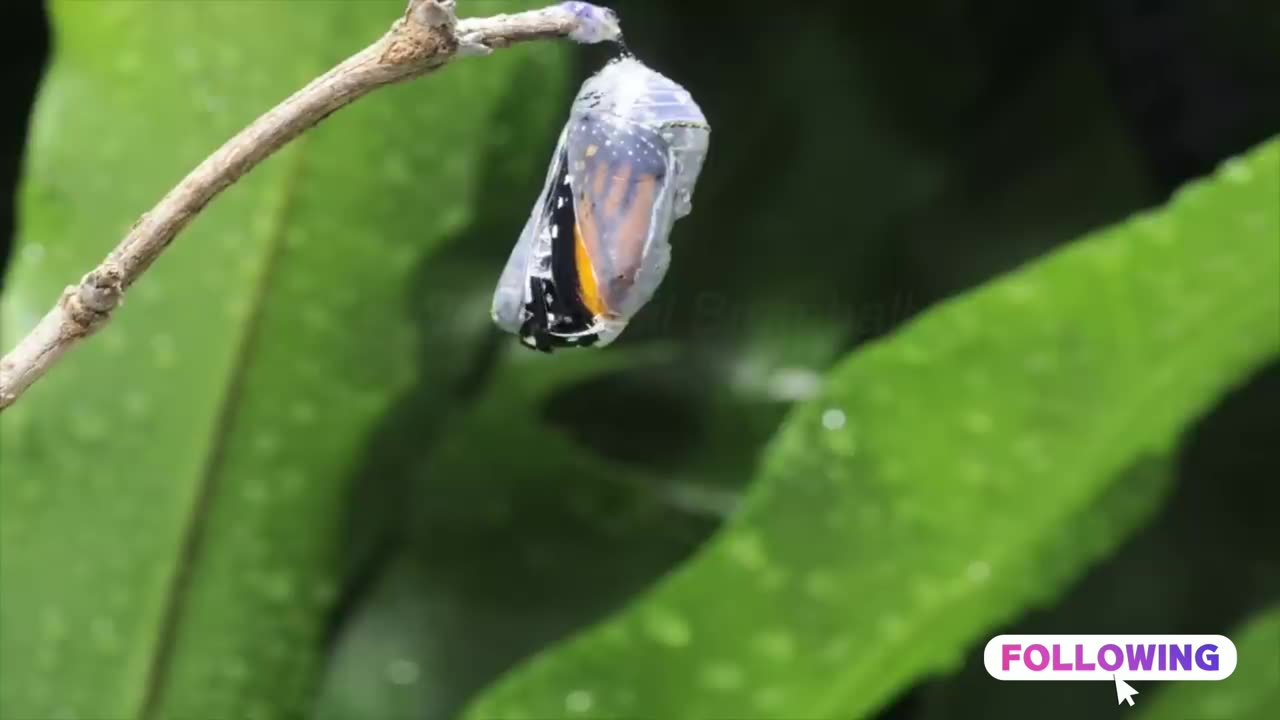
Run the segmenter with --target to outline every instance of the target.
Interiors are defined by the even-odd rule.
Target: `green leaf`
[[[921,675],[948,669],[992,627],[1052,597],[1156,508],[1181,431],[1226,391],[1280,350],[1280,141],[1227,164],[1217,177],[1185,187],[1167,207],[1088,238],[926,314],[890,338],[857,352],[831,374],[824,395],[797,408],[768,450],[763,468],[737,518],[702,553],[618,617],[518,669],[469,708],[469,717],[859,717],[868,715]]]
[[[463,703],[506,668],[548,642],[608,612],[689,554],[714,526],[682,505],[684,486],[583,449],[564,429],[542,420],[555,392],[566,387],[585,393],[593,380],[670,365],[665,349],[613,349],[606,353],[533,354],[513,345],[499,357],[483,392],[453,417],[413,475],[407,537],[340,632],[319,703],[319,718],[455,718]]]
[[[395,400],[435,368],[421,358],[423,337],[439,342],[427,351],[467,357],[488,320],[484,305],[457,305],[445,327],[421,327],[416,309],[421,284],[434,281],[429,262],[440,247],[467,231],[478,214],[504,213],[503,197],[487,197],[481,181],[491,173],[525,172],[521,157],[562,111],[565,79],[561,51],[546,43],[461,62],[416,82],[380,90],[325,121],[217,199],[133,289],[111,325],[76,351],[3,417],[0,468],[0,648],[0,715],[7,717],[295,717],[311,698],[326,622],[339,586],[347,499],[368,434]],[[66,285],[98,262],[136,218],[223,140],[304,83],[378,37],[403,12],[404,0],[351,3],[235,3],[63,2],[52,3],[57,53],[37,104],[23,194],[19,255],[3,300],[4,346],[33,325]],[[497,13],[532,3],[502,2],[476,9]],[[525,101],[517,114],[502,111],[514,91]],[[518,225],[491,241],[508,251]],[[408,419],[433,414],[427,403]]]
[[[1262,720],[1273,718],[1280,705],[1280,605],[1269,609],[1228,635],[1237,648],[1237,667],[1230,677],[1218,682],[1188,682],[1169,685],[1151,694],[1153,701],[1141,709],[1144,720],[1182,720],[1186,718],[1229,718],[1233,720]]]

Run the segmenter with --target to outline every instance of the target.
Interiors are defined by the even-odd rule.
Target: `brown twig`
[[[186,225],[218,194],[272,154],[335,111],[380,87],[426,74],[460,55],[481,55],[522,41],[566,37],[582,42],[597,42],[620,37],[616,19],[610,11],[583,3],[570,2],[541,10],[486,18],[456,19],[453,0],[409,0],[407,9],[382,38],[319,77],[249,125],[201,163],[133,225],[126,237],[76,285],[68,286],[52,309],[0,362],[0,411],[12,404],[78,342],[106,324],[128,288],[137,281]]]

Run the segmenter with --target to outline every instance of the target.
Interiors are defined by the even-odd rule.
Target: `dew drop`
[[[680,616],[670,611],[654,607],[645,617],[644,626],[647,633],[655,640],[661,644],[673,648],[687,646],[691,640],[691,630],[687,621]]]
[[[595,700],[593,695],[590,691],[579,689],[568,693],[565,698],[565,707],[568,712],[575,714],[585,714],[591,711],[595,704]]]
[[[1224,163],[1223,174],[1228,181],[1235,184],[1249,184],[1253,179],[1253,172],[1247,163],[1243,160],[1239,158],[1232,158]]]
[[[976,584],[981,584],[985,582],[990,578],[991,572],[991,568],[988,562],[981,560],[976,560],[968,565],[966,572],[966,576],[971,583]]]
[[[768,562],[762,542],[756,533],[748,531],[743,531],[729,537],[727,541],[727,550],[730,556],[737,564],[749,570],[760,570],[766,567]]]
[[[392,685],[403,686],[412,685],[418,681],[420,673],[419,665],[415,661],[404,658],[398,658],[389,662],[386,667],[386,678]]]
[[[811,398],[817,394],[821,387],[821,377],[816,371],[806,368],[787,367],[776,370],[768,377],[766,393],[772,399],[780,401],[799,401]]]

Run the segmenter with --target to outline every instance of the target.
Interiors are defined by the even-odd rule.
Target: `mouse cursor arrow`
[[[1131,706],[1135,705],[1133,696],[1139,694],[1139,692],[1123,680],[1119,679],[1118,675],[1112,675],[1114,679],[1118,705],[1126,702]]]

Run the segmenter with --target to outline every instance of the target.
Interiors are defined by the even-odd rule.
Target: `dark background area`
[[[837,308],[815,320],[815,347],[772,350],[800,364],[822,364],[933,304],[1141,208],[1160,203],[1180,185],[1280,130],[1280,11],[1275,1],[1097,0],[1030,4],[1011,0],[933,0],[890,9],[885,3],[824,2],[778,3],[753,13],[748,3],[618,2],[636,54],[689,87],[716,127],[716,155],[699,191],[699,206],[681,233],[740,239],[731,247],[692,243],[682,249],[663,290],[628,335],[692,339],[694,355],[731,354],[781,320],[767,300],[786,295],[795,308]],[[1070,632],[1088,617],[1093,632],[1221,632],[1280,595],[1280,559],[1274,555],[1280,457],[1274,437],[1280,398],[1280,367],[1272,366],[1225,400],[1186,439],[1177,490],[1157,519],[1075,587],[1063,601],[1005,631]],[[17,180],[30,104],[49,49],[47,22],[40,3],[23,1],[5,8],[2,50],[6,101],[0,108],[0,257],[9,258]],[[1017,717],[1029,692],[1061,718],[1096,712],[1096,698],[1071,687],[989,683],[978,660],[960,675],[923,684],[886,713],[886,718]],[[557,403],[552,422],[573,427],[587,445],[629,461],[672,463],[697,434],[701,417],[679,387],[657,396],[624,383],[604,383],[597,392],[672,420],[654,441],[671,450],[671,458],[625,458],[635,427],[600,431],[570,402]],[[759,435],[740,441],[755,448],[782,410],[764,410]],[[724,298],[760,297],[762,306],[714,304]],[[734,273],[721,272],[725,252],[735,255]],[[600,59],[583,51],[584,77]],[[720,367],[713,356],[699,366],[709,373]],[[764,206],[787,210],[763,215],[748,209]],[[346,608],[359,602],[358,583]]]
[[[4,56],[0,71],[7,98],[0,106],[0,283],[7,265],[15,226],[15,194],[31,105],[49,50],[48,26],[43,4],[38,2],[21,2],[5,9],[6,21],[0,25],[0,51]]]

